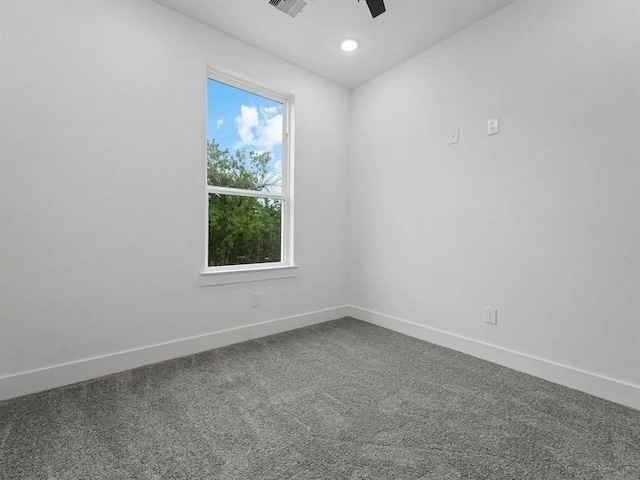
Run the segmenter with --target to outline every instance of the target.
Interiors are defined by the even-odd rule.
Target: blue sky
[[[272,165],[275,170],[280,170],[282,155],[282,130],[283,120],[282,116],[283,108],[282,104],[234,87],[209,79],[207,89],[207,138],[216,140],[222,148],[228,148],[232,151],[236,149],[246,148],[247,152],[253,150],[263,152],[267,151],[272,153]]]

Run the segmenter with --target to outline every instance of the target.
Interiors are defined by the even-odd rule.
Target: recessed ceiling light
[[[358,42],[354,39],[345,39],[341,44],[341,49],[345,52],[351,52],[355,51],[358,47]]]

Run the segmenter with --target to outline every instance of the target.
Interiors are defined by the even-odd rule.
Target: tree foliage
[[[233,265],[237,264],[277,262],[281,260],[281,222],[282,206],[280,200],[232,195],[209,194],[209,241],[208,250],[209,266]],[[219,144],[214,140],[209,140],[207,147],[207,178],[210,185],[258,191],[269,191],[280,186],[280,175],[271,171],[271,153],[250,151],[248,155],[244,150],[221,149]]]

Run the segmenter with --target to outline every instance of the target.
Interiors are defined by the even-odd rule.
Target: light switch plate
[[[487,133],[490,137],[490,135],[495,135],[499,133],[500,133],[500,123],[498,118],[493,118],[488,120],[487,127]]]
[[[449,139],[449,144],[455,144],[459,143],[459,128],[455,128],[455,129],[450,130],[448,135]]]

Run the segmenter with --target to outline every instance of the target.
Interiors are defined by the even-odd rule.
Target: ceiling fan
[[[292,17],[294,17],[303,10],[304,7],[314,0],[269,0],[270,4]],[[366,0],[366,2],[373,18],[377,17],[386,11],[384,0]]]

